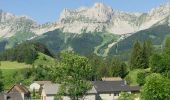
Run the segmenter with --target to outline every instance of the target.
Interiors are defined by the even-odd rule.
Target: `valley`
[[[78,6],[67,3],[64,7],[61,12],[62,7],[58,6],[57,7],[60,12],[56,20],[52,20],[51,16],[55,16],[48,14],[53,10],[50,5],[49,9],[41,10],[47,6],[38,6],[42,13],[32,10],[30,13],[34,12],[36,14],[46,14],[43,16],[38,16],[40,19],[47,15],[51,22],[47,22],[39,23],[39,20],[35,20],[31,17],[16,13],[16,15],[4,10],[0,10],[0,100],[63,100],[170,100],[170,20],[170,3],[161,4],[145,12],[135,12],[116,10],[114,6],[106,0],[101,3],[96,3],[92,0],[93,5]],[[17,6],[16,9],[23,10],[27,9],[22,9]],[[41,1],[42,4],[48,1]],[[79,0],[75,3],[80,3],[81,4]],[[122,2],[121,6],[125,7]]]

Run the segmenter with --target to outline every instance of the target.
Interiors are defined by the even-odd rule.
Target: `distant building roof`
[[[61,85],[57,84],[46,84],[43,86],[44,92],[45,90],[46,95],[53,95],[57,94],[58,90],[59,92],[59,86]]]
[[[52,84],[52,82],[50,81],[34,81],[34,83],[37,83],[41,85],[48,84]]]
[[[30,92],[24,85],[16,84],[13,86],[12,87],[7,93],[13,93],[14,92],[15,93],[19,93],[30,94]]]
[[[121,81],[123,79],[119,77],[104,77],[103,76],[102,81]]]
[[[130,90],[133,92],[137,92],[140,91],[140,86],[130,86]]]
[[[135,87],[131,87],[125,83],[127,82],[123,80],[121,81],[94,81],[92,82],[94,86],[98,93],[102,93],[117,92],[128,91],[135,90],[136,91],[140,88]]]

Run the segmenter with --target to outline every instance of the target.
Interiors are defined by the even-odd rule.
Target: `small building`
[[[33,91],[35,88],[35,91],[38,91],[36,92],[40,91],[41,87],[45,84],[52,84],[52,82],[50,81],[34,81],[30,86],[30,91]]]
[[[15,84],[17,85],[12,86],[10,90],[6,93],[4,93],[0,94],[0,100],[23,100],[30,99],[30,93],[28,89],[23,85],[19,84]]]
[[[117,99],[120,95],[121,92],[136,93],[138,93],[140,91],[140,87],[138,86],[131,86],[127,85],[125,80],[116,81],[118,80],[114,81],[94,81],[92,82],[94,87],[95,87],[95,88],[97,92],[97,100],[113,100]]]
[[[41,100],[54,100],[55,97],[59,90],[59,84],[45,84],[43,87],[41,95]]]
[[[30,87],[30,91],[33,91],[35,88],[35,91],[39,91],[41,86],[37,83],[35,83],[35,82],[31,84]]]
[[[131,86],[127,85],[125,80],[118,80],[114,81],[108,80],[110,81],[92,81],[92,85],[93,85],[92,89],[88,91],[87,92],[84,96],[83,99],[86,100],[115,100],[119,97],[121,92],[136,93],[140,92],[140,87],[138,86]],[[44,85],[43,89],[42,94],[41,93],[42,99],[40,100],[54,100],[54,98],[58,92],[59,90],[59,86],[61,85],[57,84],[50,84],[52,85],[48,84],[50,85]],[[62,100],[71,100],[69,96],[61,96],[62,98]]]
[[[52,82],[50,81],[34,81],[34,83],[37,83],[42,86],[45,84],[52,84]]]

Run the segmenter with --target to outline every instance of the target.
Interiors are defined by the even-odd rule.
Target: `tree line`
[[[52,56],[53,56],[47,48],[43,45],[38,43],[28,42],[29,43],[24,43],[20,44],[13,48],[8,49],[0,53],[0,60],[3,61],[14,61],[23,62],[28,64],[32,64],[37,58],[38,56],[38,52],[41,52],[47,55]]]

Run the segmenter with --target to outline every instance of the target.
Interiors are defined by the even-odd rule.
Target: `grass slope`
[[[129,85],[138,85],[137,80],[137,74],[142,71],[146,71],[149,72],[150,70],[150,68],[146,69],[137,69],[131,70],[127,76],[126,75],[125,80],[127,77],[130,78],[131,84]]]
[[[30,79],[26,79],[22,76],[24,75],[19,75],[22,73],[20,72],[25,72],[27,69],[32,67],[32,65],[23,63],[19,63],[15,61],[14,62],[10,61],[0,61],[1,65],[0,63],[0,68],[2,71],[4,79],[5,89],[6,90],[7,90],[12,86],[17,83],[16,82],[16,81],[21,80],[22,80],[22,83],[26,85],[28,85],[33,81],[33,77],[29,78]],[[33,65],[38,66],[36,65],[40,65],[49,66],[49,67],[55,65],[56,60],[53,58],[40,52],[39,51],[37,59],[34,61]]]
[[[107,56],[107,54],[105,54],[108,47],[109,43],[111,43],[117,40],[118,38],[119,37],[111,33],[98,33],[101,38],[102,36],[102,43],[101,41],[100,45],[96,46],[94,52],[96,54],[99,56]]]
[[[31,65],[23,63],[19,63],[15,61],[14,62],[8,61],[1,61],[1,63],[0,68],[3,69],[16,69],[29,68],[31,67]]]
[[[142,69],[136,69],[131,71],[130,71],[128,75],[125,77],[129,77],[131,81],[131,84],[129,85],[138,85],[137,80],[137,76],[138,72]]]
[[[8,89],[15,84],[16,78],[15,79],[15,74],[20,72],[26,69],[26,68],[30,68],[32,66],[27,64],[22,63],[7,61],[1,61],[1,64],[0,69],[2,70],[3,78],[4,76],[4,81],[5,89],[7,90]],[[25,82],[23,83],[28,83],[29,80],[30,82],[30,79],[26,79],[24,80]],[[18,77],[18,79],[20,78],[22,77]]]
[[[56,60],[53,58],[49,56],[39,52],[38,54],[38,58],[34,61],[34,65],[36,66],[39,65],[50,66],[48,67],[55,65]]]

